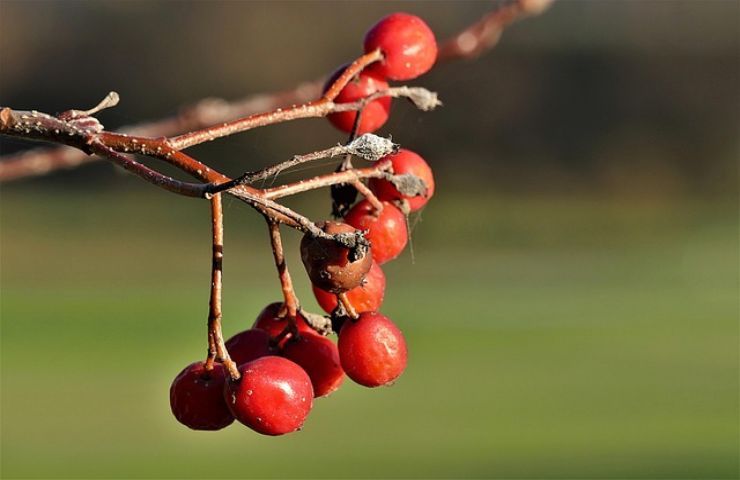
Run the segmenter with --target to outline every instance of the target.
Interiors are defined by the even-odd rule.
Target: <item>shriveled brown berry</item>
[[[319,238],[307,233],[302,239],[300,248],[302,260],[310,279],[314,285],[324,290],[336,293],[350,290],[360,285],[372,265],[372,257],[369,247],[364,250],[358,249],[353,252],[348,248],[331,239]],[[328,221],[316,223],[326,234],[333,235],[345,233],[354,233],[358,231],[349,225],[339,222]]]

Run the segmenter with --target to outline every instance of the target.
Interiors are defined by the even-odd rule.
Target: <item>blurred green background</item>
[[[192,432],[176,423],[169,412],[168,387],[175,373],[204,354],[210,259],[208,204],[161,192],[103,162],[37,179],[2,185],[0,218],[1,348],[0,476],[9,478],[738,478],[738,129],[740,125],[739,4],[733,1],[562,1],[544,15],[512,26],[496,49],[478,60],[447,64],[415,82],[438,91],[446,107],[424,115],[399,102],[382,133],[423,154],[437,173],[438,194],[414,223],[413,250],[387,266],[388,288],[383,311],[402,327],[410,345],[410,368],[393,388],[367,390],[348,382],[330,398],[318,400],[303,432],[279,438],[263,437],[237,425],[216,433]],[[422,15],[443,38],[490,10],[492,2],[26,2],[3,0],[0,4],[0,104],[52,112],[92,105],[112,88],[122,94],[122,105],[99,116],[108,128],[166,115],[207,95],[228,98],[288,88],[323,75],[359,52],[363,31],[385,13],[403,9]],[[243,204],[226,201],[225,326],[227,335],[248,327],[261,308],[280,297],[262,221]],[[320,119],[263,129],[193,149],[197,156],[232,175],[341,141],[343,137]],[[298,234],[286,232],[290,262],[303,304],[317,311],[297,255]],[[328,214],[327,192],[315,192],[287,202],[317,220]],[[3,154],[31,145],[1,138]]]

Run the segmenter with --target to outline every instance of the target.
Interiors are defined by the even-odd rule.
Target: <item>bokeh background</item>
[[[413,250],[386,267],[389,284],[383,311],[402,327],[410,343],[410,368],[394,387],[368,391],[349,382],[330,398],[318,401],[302,433],[267,439],[237,425],[217,433],[192,432],[176,423],[168,409],[168,385],[181,368],[204,354],[210,259],[208,204],[164,193],[104,163],[1,186],[2,357],[1,474],[3,478],[379,478],[383,477],[572,478],[736,478],[738,474],[738,130],[740,123],[740,4],[735,1],[560,1],[546,14],[511,26],[495,49],[477,60],[445,64],[415,82],[438,91],[446,106],[435,113],[420,113],[398,101],[383,133],[424,155],[437,173],[438,193],[423,214],[413,218]],[[363,31],[384,14],[401,9],[421,15],[445,38],[493,7],[493,2],[249,2],[27,1],[0,1],[0,104],[51,112],[91,106],[112,88],[122,95],[121,105],[98,116],[109,129],[175,113],[179,107],[211,95],[230,99],[287,88],[324,75],[360,52]],[[225,326],[227,335],[248,327],[262,307],[280,297],[263,223],[239,202],[226,201]],[[262,129],[193,149],[197,156],[232,175],[334,144],[344,138],[320,118]],[[298,235],[289,232],[289,260],[304,305],[316,311],[297,253]],[[317,219],[329,214],[326,191],[291,199],[288,204]],[[3,154],[30,147],[29,143],[1,139]]]

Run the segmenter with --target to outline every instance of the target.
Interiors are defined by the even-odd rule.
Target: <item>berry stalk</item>
[[[222,278],[224,234],[223,227],[223,215],[221,195],[215,195],[211,200],[212,236],[212,254],[211,285],[209,303],[208,326],[208,357],[206,363],[206,370],[212,370],[214,360],[222,363],[227,370],[232,379],[239,379],[240,375],[237,366],[231,359],[224,343],[221,324],[222,318]]]

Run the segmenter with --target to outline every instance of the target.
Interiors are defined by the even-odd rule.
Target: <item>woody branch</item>
[[[104,131],[102,126],[95,118],[84,116],[94,111],[71,110],[56,116],[34,111],[28,112],[3,108],[0,112],[0,134],[66,144],[88,153],[96,153],[104,156],[153,184],[172,192],[193,197],[207,197],[218,191],[228,190],[229,194],[245,202],[273,220],[321,237],[328,237],[308,219],[270,199],[265,193],[246,184],[278,173],[286,168],[315,159],[350,154],[373,161],[392,152],[395,147],[391,142],[372,135],[363,135],[348,144],[300,156],[261,171],[243,175],[236,181],[171,146],[170,139],[136,137]],[[322,116],[337,111],[359,110],[374,99],[384,95],[407,97],[427,110],[439,104],[434,93],[418,88],[410,89],[403,87],[388,90],[350,104],[334,104],[331,100],[332,90],[343,88],[350,78],[371,62],[379,58],[376,52],[359,58],[348,70],[350,74],[341,76],[327,94],[314,104],[321,102]],[[215,131],[217,135],[232,134],[258,125],[266,125],[301,118],[281,111],[243,119],[223,131],[221,126],[195,133],[186,143],[192,146],[205,139]],[[178,181],[141,164],[126,154],[135,153],[163,160],[204,182],[199,184]],[[347,178],[345,172],[338,172],[336,180],[330,176],[321,180],[294,186],[293,193],[335,184]],[[354,175],[355,179],[377,176],[381,170],[367,169]],[[337,241],[354,248],[352,241],[343,237]],[[303,111],[299,106],[294,111]]]
[[[142,137],[157,138],[177,136],[187,132],[194,132],[213,125],[232,122],[236,119],[247,117],[261,111],[274,111],[286,105],[305,104],[321,94],[322,80],[305,82],[291,90],[269,94],[259,94],[232,102],[211,98],[202,100],[194,105],[183,109],[179,115],[161,120],[121,128],[121,135],[127,135],[133,138]],[[541,13],[551,4],[553,0],[507,0],[497,3],[496,8],[456,34],[440,43],[439,63],[475,58],[496,45],[504,29],[516,20]],[[70,169],[100,159],[100,156],[90,156],[86,151],[63,147],[39,148],[17,154],[0,157],[0,183],[49,173],[59,169]]]

